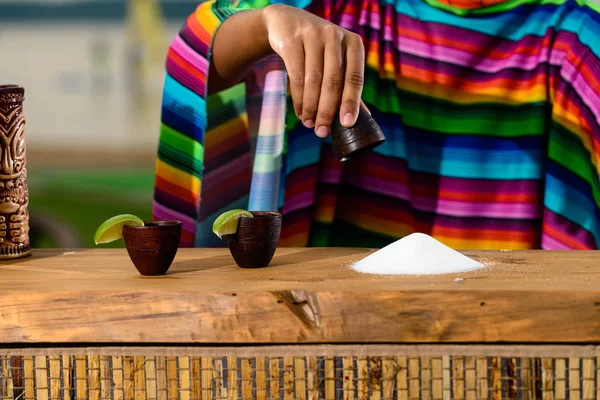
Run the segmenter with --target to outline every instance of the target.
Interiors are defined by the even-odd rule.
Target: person
[[[600,243],[598,165],[600,146],[600,5],[584,0],[284,0],[270,2],[266,0],[214,0],[201,3],[174,39],[167,56],[155,190],[154,218],[183,220],[182,246],[209,247],[223,245],[211,231],[214,218],[227,209],[281,210],[283,217],[281,246],[344,246],[381,247],[413,232],[423,232],[456,249],[597,249]],[[336,161],[328,134],[333,117],[351,127],[361,106],[365,106],[384,131],[387,141],[380,147],[346,163]]]

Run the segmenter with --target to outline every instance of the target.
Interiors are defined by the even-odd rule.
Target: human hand
[[[304,10],[280,4],[272,4],[263,9],[263,18],[271,48],[283,59],[288,73],[291,94],[296,114],[307,128],[314,129],[317,136],[323,138],[329,135],[333,118],[339,118],[343,126],[350,127],[356,122],[359,110],[364,79],[364,47],[360,36],[314,15]]]

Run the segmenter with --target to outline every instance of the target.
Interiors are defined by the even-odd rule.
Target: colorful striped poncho
[[[203,2],[186,22],[168,51],[155,189],[154,218],[183,220],[182,246],[210,247],[223,245],[211,232],[212,221],[227,209],[280,210],[283,214],[281,246],[347,246],[380,247],[415,231],[426,233],[456,249],[598,249],[600,244],[600,190],[598,170],[600,147],[600,6],[584,0],[322,0],[281,0],[288,4],[303,8],[363,36],[367,58],[363,99],[386,134],[387,142],[372,152],[343,164],[334,159],[330,140],[320,140],[295,117],[286,90],[286,77],[282,62],[275,56],[257,65],[242,84],[207,98],[207,77],[213,35],[224,20],[240,10],[267,6],[268,0],[245,0],[232,4],[226,0]]]

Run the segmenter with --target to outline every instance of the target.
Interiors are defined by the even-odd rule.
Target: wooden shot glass
[[[131,259],[140,274],[144,276],[152,276],[165,275],[170,267],[178,250],[182,229],[182,223],[179,221],[145,221],[145,226],[123,226],[123,236],[126,248]]]
[[[361,107],[356,124],[349,129],[340,124],[339,118],[335,118],[331,128],[333,148],[336,157],[339,161],[344,162],[366,151],[371,150],[385,142],[386,139],[380,127],[370,114]]]
[[[239,222],[237,233],[225,236],[230,251],[237,265],[242,268],[260,268],[267,267],[271,262],[278,245],[281,231],[282,217],[280,213],[274,212],[265,212],[251,211],[254,218],[242,217]]]

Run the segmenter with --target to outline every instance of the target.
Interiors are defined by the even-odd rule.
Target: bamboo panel
[[[126,400],[133,400],[135,395],[134,380],[135,374],[135,370],[134,357],[128,356],[123,358],[123,364],[124,398]]]
[[[156,357],[147,357],[145,361],[145,386],[146,396],[148,400],[156,400],[158,396],[157,389],[157,372]]]
[[[111,392],[111,375],[110,356],[100,356],[100,379],[101,395],[101,399],[104,400],[112,399]]]
[[[568,363],[569,363],[568,370],[569,400],[581,400],[580,372],[580,358],[569,358]]]
[[[439,400],[443,398],[443,367],[442,358],[434,358],[431,360],[432,382],[432,398],[435,400]]]
[[[311,356],[307,358],[308,363],[307,380],[308,396],[308,400],[317,400],[320,398],[319,394],[319,379],[318,358],[314,356]]]
[[[516,383],[519,383],[519,386],[517,387],[518,393],[523,400],[530,400],[534,398],[533,390],[534,386],[534,382],[531,381],[533,377],[532,372],[531,363],[529,359],[523,359],[519,360],[517,358],[516,361],[520,362],[520,367],[517,369],[518,375],[516,378]]]
[[[183,400],[190,400],[191,394],[191,387],[190,364],[190,357],[179,357],[179,378],[180,398]]]
[[[284,367],[284,377],[283,381],[284,385],[284,400],[294,400],[294,370],[293,357],[283,357]]]
[[[566,359],[556,359],[554,363],[555,367],[554,374],[555,378],[554,387],[555,388],[554,395],[554,400],[563,400],[567,399],[566,384]]]
[[[595,376],[594,378],[595,370],[595,359],[583,359],[582,364],[582,373],[583,387],[582,396],[583,400],[591,400],[595,399],[595,392],[594,388],[595,384]]]
[[[306,400],[307,387],[306,382],[306,368],[305,359],[301,357],[296,357],[294,361],[295,377],[295,399],[300,400]]]
[[[502,379],[501,381],[502,373],[501,366],[502,360],[498,357],[492,357],[491,362],[491,378],[492,394],[491,396],[493,400],[502,400]]]
[[[508,358],[505,360],[506,364],[506,375],[505,384],[507,395],[510,399],[516,399],[517,393],[516,368],[516,360],[513,358]]]
[[[488,371],[488,361],[485,357],[480,359],[477,359],[476,363],[477,367],[477,379],[478,383],[477,388],[477,398],[481,400],[489,400]]]
[[[431,400],[431,359],[428,357],[422,357],[420,361],[420,389],[421,387],[420,394],[421,392],[420,398],[423,400]]]
[[[70,356],[64,355],[62,360],[63,382],[63,388],[64,386],[63,394],[63,398],[66,400],[70,399],[70,394],[73,387],[73,366],[74,358]],[[116,395],[114,400],[122,400],[122,398],[118,399]]]
[[[88,395],[90,400],[100,400],[100,357],[96,355],[88,356],[88,384],[89,388]]]
[[[87,372],[88,359],[84,356],[75,356],[75,372],[76,398],[77,400],[82,399],[87,399],[88,395],[87,387],[88,389],[87,375],[86,370]]]
[[[394,388],[395,370],[394,359],[391,357],[382,357],[382,371],[383,369],[382,378],[382,400],[389,400],[393,399]]]
[[[14,388],[13,377],[10,359],[7,357],[2,357],[2,369],[0,375],[1,382],[2,386],[2,397],[9,400],[14,400]]]
[[[191,400],[200,400],[201,396],[201,361],[199,357],[191,357],[190,364],[191,362],[191,369],[190,373],[191,377]]]
[[[156,356],[156,374],[157,400],[167,400],[167,362],[165,356]]]
[[[369,355],[349,356],[285,356],[281,357],[257,356],[160,356],[83,354],[72,356],[51,354],[30,356],[12,355],[0,356],[0,400],[117,399],[125,400],[188,399],[242,400],[253,399],[345,400],[350,399],[384,400],[409,399],[439,400],[446,399],[570,399],[587,400],[598,399],[598,357],[580,357],[572,356],[560,358],[494,357],[467,355],[429,356]],[[14,393],[22,393],[21,397],[15,398]]]
[[[367,357],[359,357],[357,361],[357,378],[358,384],[357,383],[358,400],[368,400],[369,396],[369,378],[368,361]]]
[[[212,357],[202,357],[201,362],[201,384],[202,382],[201,391],[202,389],[201,396],[202,400],[211,400],[212,396],[213,388],[213,376],[214,370]],[[262,365],[257,359],[257,381],[262,381],[258,376],[258,374],[264,374],[264,358],[262,358]],[[263,397],[259,396],[257,400],[263,400]],[[266,386],[266,376],[264,380]]]
[[[179,376],[178,357],[167,357],[167,377],[168,395],[168,399],[179,400]]]
[[[554,400],[554,386],[553,371],[554,366],[553,364],[553,360],[545,357],[542,361],[542,400]]]
[[[40,400],[48,400],[48,381],[47,358],[44,356],[35,356],[35,362],[36,394],[36,398]]]
[[[145,357],[141,356],[135,356],[134,359],[134,400],[146,400],[146,389],[145,364]]]
[[[443,400],[451,400],[452,392],[452,380],[450,367],[451,367],[451,356],[442,356],[443,374],[443,378],[442,382],[443,388]]]
[[[370,357],[370,368],[369,375],[370,373],[371,393],[370,400],[381,400],[381,378],[382,374],[381,365],[381,357]]]
[[[419,378],[420,374],[420,369],[419,365],[420,363],[418,358],[410,358],[408,362],[408,378],[409,384],[408,391],[409,399],[420,399],[420,382]]]
[[[252,371],[253,373],[252,359],[240,359],[241,369],[241,383],[242,399],[247,400],[251,400],[253,397],[253,392]],[[292,370],[291,366],[289,370]]]
[[[477,385],[476,362],[476,357],[465,357],[465,396],[466,400],[477,400]]]
[[[112,356],[113,372],[112,374],[113,378],[114,389],[113,392],[115,400],[124,400],[124,371],[123,356]],[[65,400],[68,398],[65,393]]]
[[[335,361],[333,357],[328,357],[325,361],[325,400],[335,400],[336,398],[335,365]]]
[[[227,358],[227,379],[228,384],[227,389],[228,400],[236,400],[238,397],[238,386],[237,371],[238,373],[237,364],[237,357],[231,356]]]
[[[269,361],[270,371],[270,398],[274,400],[280,400],[280,372],[279,359],[274,358]]]
[[[543,363],[542,358],[535,358],[532,362],[535,366],[535,390],[536,400],[543,399],[543,391],[544,387],[543,376]]]
[[[23,374],[24,361],[22,356],[15,356],[10,358],[12,362],[11,369],[11,375],[13,378],[13,399],[19,399],[23,398],[24,387]]]
[[[342,362],[343,374],[343,400],[350,400],[354,399],[354,381],[353,358],[351,357],[344,357]],[[363,396],[359,395],[359,399],[363,399]],[[361,377],[361,383],[362,381],[362,375]]]
[[[23,372],[25,386],[24,395],[25,400],[33,399],[35,398],[34,371],[34,364],[33,357],[29,356],[30,357],[24,357]]]
[[[218,359],[213,361],[215,370],[214,371],[214,379],[215,393],[215,397],[219,399],[228,399],[226,384],[225,383],[225,369],[224,367],[225,359]]]
[[[464,363],[464,359],[461,357],[454,357],[452,362],[453,370],[453,398],[457,400],[463,400],[465,397],[465,384]]]
[[[397,358],[397,371],[396,378],[397,392],[397,396],[398,400],[408,400],[408,369],[407,358],[402,356]]]

